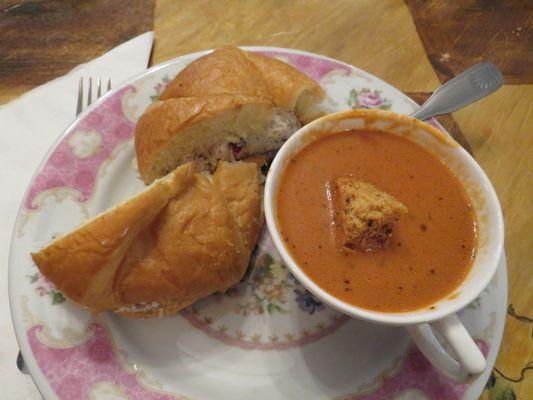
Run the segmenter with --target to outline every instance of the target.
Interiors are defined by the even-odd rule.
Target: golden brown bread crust
[[[221,171],[213,184],[206,175],[195,173],[190,163],[179,168],[167,177],[157,181],[132,199],[115,207],[72,232],[58,239],[32,257],[42,273],[49,279],[70,299],[94,312],[110,309],[121,315],[139,318],[168,315],[215,291],[223,291],[240,280],[245,272],[250,255],[260,230],[262,217],[256,164],[239,162],[234,165],[221,165]],[[234,185],[239,180],[240,186]]]
[[[190,64],[171,81],[160,96],[160,100],[166,100],[172,98],[197,97],[202,98],[218,94],[247,96],[267,100],[273,100],[274,104],[281,108],[292,110],[296,108],[298,100],[304,91],[308,91],[318,99],[324,98],[325,94],[323,90],[317,83],[295,68],[279,60],[254,53],[241,50],[232,46],[224,46],[198,59]]]
[[[50,245],[38,252],[30,254],[42,274],[54,283],[59,290],[75,302],[89,307],[96,312],[115,306],[115,297],[113,293],[113,278],[125,253],[138,234],[144,230],[167,204],[169,200],[186,187],[193,174],[193,165],[186,164],[167,177],[157,181],[140,194],[100,215],[74,231],[57,239]]]
[[[149,106],[138,121],[135,132],[135,144],[138,166],[141,177],[145,183],[149,183],[155,178],[149,173],[150,165],[157,162],[157,157],[161,150],[189,127],[210,119],[225,112],[241,108],[250,105],[267,109],[273,108],[269,101],[260,100],[254,97],[226,95],[222,94],[205,98],[174,98],[163,101],[158,101]]]
[[[302,93],[308,90],[317,100],[325,98],[325,93],[321,87],[314,81],[298,70],[290,65],[279,60],[254,53],[245,52],[246,56],[255,66],[261,74],[270,93],[273,97],[275,104],[279,107],[291,110],[295,109]]]
[[[282,126],[292,126],[292,122],[285,121],[285,125],[279,119],[279,110],[289,114],[299,124],[308,122],[319,115],[314,108],[324,96],[324,92],[317,83],[293,67],[278,60],[241,50],[237,47],[227,46],[216,50],[192,62],[171,81],[160,96],[160,100],[149,107],[138,121],[135,133],[136,150],[141,179],[147,184],[180,164],[186,155],[194,158],[210,151],[210,147],[183,150],[183,143],[191,140],[185,135],[180,135],[183,131],[194,128],[197,124],[213,122],[212,126],[202,127],[202,132],[207,132],[214,137],[224,141],[228,133],[213,126],[221,124],[215,119],[225,112],[252,105],[273,111],[268,116],[258,113],[256,118],[246,122],[262,126],[261,136],[268,142],[269,129],[275,132],[274,125],[279,122]],[[269,148],[267,152],[279,148],[280,144],[276,144],[274,149]],[[161,155],[162,152],[173,153],[169,155]],[[242,129],[234,135],[242,133]],[[176,163],[172,165],[174,158]]]
[[[262,226],[264,221],[262,207],[262,193],[259,182],[259,171],[255,162],[238,162],[234,163],[224,162],[219,162],[217,169],[213,175],[212,183],[221,192],[234,216],[237,224],[243,235],[244,245],[250,253],[255,246]]]
[[[198,59],[190,64],[175,77],[167,86],[159,98],[164,101],[171,98],[194,97],[205,98],[215,94],[248,96],[271,101],[271,96],[264,81],[253,63],[249,61],[242,50],[232,46],[224,46]]]
[[[179,196],[172,199],[144,237],[140,237],[131,247],[139,247],[143,250],[136,252],[128,251],[122,266],[116,289],[117,296],[122,303],[154,302],[164,304],[173,300],[189,300],[203,297],[215,291],[223,290],[240,280],[247,266],[249,253],[244,246],[242,235],[224,198],[205,176],[196,173],[193,183]]]

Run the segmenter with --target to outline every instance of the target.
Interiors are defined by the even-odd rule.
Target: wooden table
[[[81,2],[52,0],[18,1],[0,0],[0,104],[15,98],[31,88],[63,74],[78,64],[91,59],[139,33],[153,28],[156,39],[152,60],[152,65],[182,54],[226,44],[245,45],[269,45],[301,49],[326,55],[357,66],[374,74],[418,99],[422,99],[450,77],[482,59],[492,60],[503,71],[506,85],[495,94],[444,119],[445,124],[471,150],[493,182],[503,207],[506,225],[506,250],[509,274],[509,310],[504,338],[491,383],[481,398],[488,399],[533,399],[532,343],[533,291],[533,68],[533,3],[523,0],[503,2],[494,0],[454,2],[411,0],[246,1],[102,0]]]

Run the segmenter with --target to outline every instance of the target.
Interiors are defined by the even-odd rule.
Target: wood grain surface
[[[475,0],[453,1],[405,0],[411,11],[419,34],[427,55],[441,80],[447,80],[472,65],[483,60],[490,60],[499,67],[507,84],[526,83],[533,84],[533,8],[530,1],[518,0],[511,1],[493,0],[473,1]]]
[[[157,0],[153,12],[153,1],[0,1],[0,103],[13,99],[27,89],[62,74],[79,63],[96,56],[132,36],[153,27],[156,41],[151,62],[155,64],[183,54],[228,44],[243,45],[268,45],[301,49],[322,54],[353,64],[389,82],[420,102],[444,81],[481,59],[491,60],[500,66],[507,84],[495,94],[450,116],[441,118],[441,122],[471,151],[486,171],[496,188],[505,214],[510,306],[503,343],[492,377],[482,398],[493,400],[533,398],[533,319],[533,133],[533,39],[532,34],[533,2],[525,0],[501,1],[497,0],[463,1],[384,0],[234,1],[195,1]]]
[[[139,34],[152,29],[154,0],[99,0],[95,1],[59,0],[46,0],[18,1],[0,0],[0,104],[32,88],[64,74],[76,66],[92,59]]]
[[[156,41],[153,58],[155,64],[182,54],[228,44],[239,45],[267,45],[300,49],[326,55],[357,66],[406,91],[415,92],[426,92],[434,90],[440,83],[427,58],[406,5],[401,0],[373,0],[289,1],[185,1],[163,0],[157,2],[154,23]]]

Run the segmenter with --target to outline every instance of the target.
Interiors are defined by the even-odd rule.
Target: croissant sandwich
[[[196,173],[193,163],[186,163],[163,178],[155,181],[141,193],[101,214],[73,231],[57,239],[44,249],[31,255],[43,275],[54,283],[66,297],[96,313],[107,309],[128,317],[147,317],[169,315],[205,296],[217,291],[223,291],[240,280],[246,269],[262,225],[261,196],[257,164],[241,162],[229,163],[221,161],[212,175]]]
[[[135,147],[141,179],[149,186],[141,193],[101,214],[73,231],[57,239],[44,249],[31,255],[38,268],[66,297],[96,313],[107,310],[129,317],[150,317],[174,314],[182,308],[214,292],[223,291],[238,282],[243,276],[263,223],[259,169],[256,164],[239,160],[263,160],[271,156],[293,132],[320,114],[318,105],[324,97],[324,92],[317,83],[284,62],[231,47],[223,47],[191,63],[172,80],[156,102],[150,105],[138,121],[135,133]]]
[[[306,123],[320,115],[318,105],[324,97],[324,92],[317,83],[291,66],[279,60],[244,51],[234,47],[223,47],[191,63],[170,82],[157,101],[150,105],[138,121],[135,134],[135,144],[139,170],[142,179],[146,184],[166,174],[187,161],[195,160],[201,170],[213,170],[218,160],[239,160],[252,156],[263,155],[272,156],[290,135]]]

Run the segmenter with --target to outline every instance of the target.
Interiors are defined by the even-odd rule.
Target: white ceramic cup
[[[458,318],[456,312],[468,305],[483,292],[495,273],[503,250],[504,231],[502,214],[498,199],[489,180],[477,162],[457,143],[446,134],[428,124],[406,116],[387,111],[373,110],[355,110],[331,114],[318,119],[300,129],[285,143],[277,154],[270,168],[266,181],[264,204],[267,225],[274,243],[282,258],[298,281],[314,295],[332,307],[352,317],[381,324],[402,325],[406,327],[415,343],[432,364],[446,376],[458,382],[462,382],[481,373],[487,367],[485,358]],[[455,174],[463,184],[475,211],[478,237],[476,255],[470,272],[460,286],[451,294],[431,305],[415,311],[389,313],[369,310],[346,303],[324,290],[305,274],[288,252],[279,231],[276,215],[276,196],[283,171],[292,156],[308,144],[323,136],[346,130],[369,130],[367,129],[384,131],[403,136],[407,136],[440,158]],[[446,350],[435,337],[433,329],[439,332],[452,351]]]

